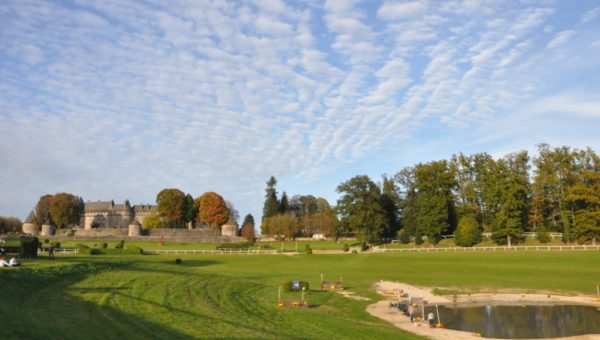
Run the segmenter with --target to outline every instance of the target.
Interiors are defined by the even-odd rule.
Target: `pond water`
[[[600,311],[596,307],[576,305],[535,305],[519,306],[491,305],[467,307],[440,306],[438,308],[441,321],[447,329],[451,329],[479,333],[484,337],[515,339],[547,338],[573,336],[587,334],[600,334]],[[430,310],[436,315],[435,306],[425,308],[426,315]]]

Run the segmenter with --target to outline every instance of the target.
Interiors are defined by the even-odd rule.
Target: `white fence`
[[[146,254],[276,254],[279,252],[275,249],[271,250],[245,249],[224,249],[210,250],[206,249],[200,250],[179,249],[175,250],[167,250],[163,249],[159,250],[148,250],[144,249],[143,252]]]
[[[53,250],[56,253],[78,253],[78,252],[77,248],[57,248]],[[45,249],[41,250],[38,249],[38,253],[48,253],[48,248],[43,248]]]
[[[381,248],[375,252],[466,252],[489,251],[564,251],[568,250],[577,251],[583,251],[600,250],[600,245],[563,245],[561,246],[533,246],[493,247],[455,247],[433,248]]]

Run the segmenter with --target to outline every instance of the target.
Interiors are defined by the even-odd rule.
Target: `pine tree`
[[[271,176],[267,183],[264,206],[263,207],[263,213],[261,221],[261,230],[263,234],[268,234],[268,218],[278,215],[279,203],[277,197],[276,186],[277,182],[274,176]]]

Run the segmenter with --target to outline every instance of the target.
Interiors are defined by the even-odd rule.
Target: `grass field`
[[[546,290],[564,293],[594,294],[596,285],[600,283],[600,252],[562,252],[490,253],[341,254],[337,255],[254,255],[176,256],[184,261],[179,266],[174,263],[175,256],[158,255],[118,256],[80,256],[60,255],[53,262],[43,258],[24,260],[21,268],[0,268],[0,338],[61,338],[65,339],[136,338],[172,339],[177,338],[338,338],[409,339],[417,338],[365,313],[365,306],[379,299],[371,285],[378,280],[388,280],[462,291],[513,289],[521,291]],[[311,291],[306,298],[317,308],[293,310],[276,308],[277,288],[280,283],[294,279],[309,281],[313,289],[317,289],[322,273],[326,279],[337,279],[342,275],[345,287],[358,295],[372,298],[370,302],[352,300],[330,292]],[[298,295],[287,293],[288,298]]]

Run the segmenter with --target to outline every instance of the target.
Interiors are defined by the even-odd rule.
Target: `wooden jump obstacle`
[[[277,306],[281,308],[309,308],[310,306],[307,301],[298,300],[290,299],[281,299],[277,301]]]
[[[344,289],[341,281],[324,281],[322,282],[321,283],[321,290],[342,290]]]

